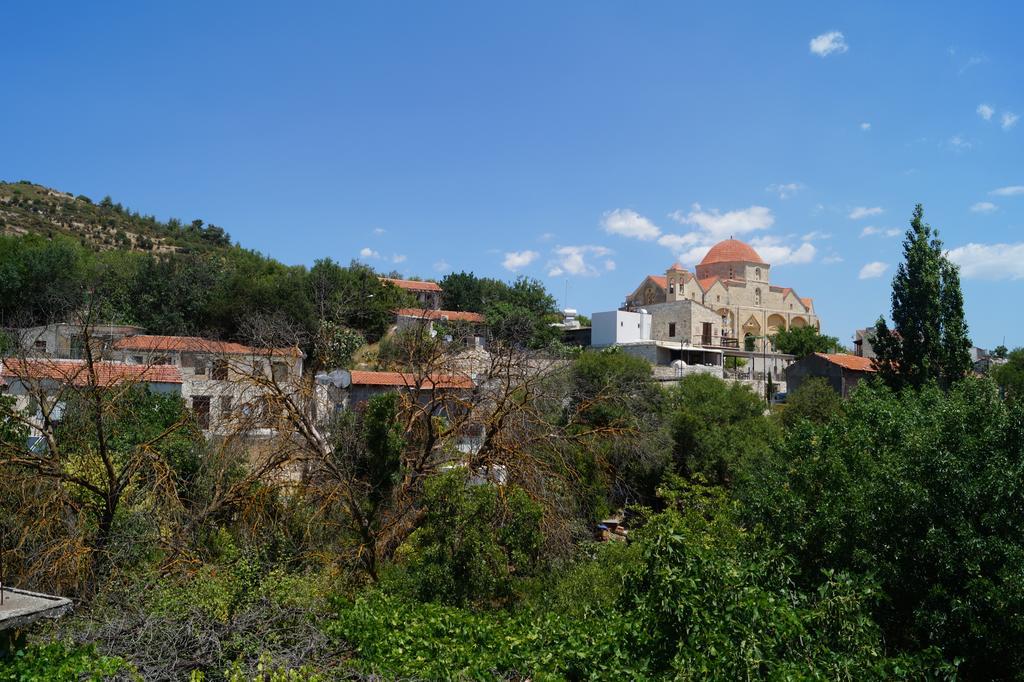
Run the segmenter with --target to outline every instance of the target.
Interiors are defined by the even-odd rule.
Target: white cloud
[[[382,228],[378,227],[373,229],[373,234],[376,235],[383,235],[386,231]]]
[[[1024,279],[1024,243],[1008,244],[987,244],[970,243],[953,249],[947,253],[948,258],[960,266],[962,276],[967,279],[988,279],[992,280],[1005,279]]]
[[[970,208],[971,211],[977,213],[989,213],[993,212],[997,210],[997,206],[991,202],[984,201],[982,202],[978,202],[972,205]]]
[[[1001,115],[1001,126],[1003,130],[1008,130],[1014,127],[1020,118],[1017,114],[1007,111]]]
[[[983,103],[978,105],[976,112],[982,119],[987,121],[991,119],[995,111],[990,105]]]
[[[606,259],[604,263],[605,269],[607,271],[613,271],[616,269],[616,265],[615,261],[610,259]]]
[[[806,187],[800,182],[789,182],[791,183],[776,184],[772,184],[767,187],[765,191],[778,194],[779,198],[784,200],[795,194]]]
[[[955,135],[948,139],[948,146],[955,151],[966,151],[973,148],[973,144],[961,135]]]
[[[843,262],[843,258],[837,254],[830,254],[822,259],[822,264],[834,264],[838,263]]]
[[[806,240],[796,247],[784,244],[778,237],[767,236],[751,240],[751,244],[762,258],[774,266],[790,264],[804,264],[812,261],[817,252],[816,247]]]
[[[433,265],[434,270],[441,273],[448,272],[452,269],[449,263],[442,259],[443,260],[436,261]]]
[[[359,253],[360,257],[365,259],[374,258],[374,259],[381,258],[379,252],[368,247],[363,247]]]
[[[602,224],[606,232],[644,240],[651,240],[657,238],[662,231],[647,218],[630,209],[616,209],[603,213]]]
[[[880,207],[856,207],[849,213],[848,217],[855,220],[867,217],[879,215],[884,212],[884,209]]]
[[[577,246],[567,246],[557,247],[553,252],[555,257],[548,263],[548,276],[557,276],[567,274],[577,276],[596,276],[601,273],[597,268],[587,261],[588,256],[600,258],[610,255],[612,251],[606,247],[591,245],[581,245]],[[609,261],[605,261],[605,268],[608,269],[607,265]]]
[[[394,254],[392,257],[392,262],[397,264],[405,262],[407,260],[407,256],[403,254]]]
[[[774,223],[774,216],[769,208],[760,206],[752,206],[748,208],[721,213],[716,208],[709,211],[703,210],[700,204],[694,203],[689,213],[684,213],[680,210],[674,211],[670,216],[679,223],[695,225],[705,232],[712,238],[719,239],[734,235],[742,234],[771,227]]]
[[[555,238],[556,234],[549,232],[545,232],[540,235],[538,239],[542,242],[546,242],[550,241]]]
[[[1013,186],[1007,186],[990,191],[989,194],[995,196],[1014,196],[1024,194],[1024,185],[1017,185]]]
[[[540,255],[538,252],[530,250],[515,252],[506,252],[502,263],[503,267],[510,271],[515,272],[520,269],[527,266],[535,260]]]
[[[810,40],[809,45],[811,53],[824,57],[834,53],[844,53],[848,51],[848,46],[845,41],[844,35],[838,31],[832,31],[820,35]]]
[[[876,261],[865,265],[860,269],[858,277],[862,280],[881,277],[885,273],[889,266],[887,263]]]
[[[963,75],[967,71],[975,66],[987,63],[989,61],[987,56],[983,55],[977,55],[969,58],[962,66],[959,70],[959,75]]]
[[[894,228],[883,228],[872,226],[867,226],[862,229],[860,236],[862,238],[877,235],[883,235],[886,237],[894,237],[901,234],[901,230]]]
[[[802,241],[808,241],[830,239],[832,234],[819,231],[813,231],[803,235],[801,238]]]
[[[675,252],[679,252],[700,242],[706,241],[707,237],[698,232],[690,232],[682,235],[676,234],[664,234],[658,239],[658,243]]]
[[[871,128],[871,123],[867,122],[862,122],[859,127],[863,131],[869,131]]]

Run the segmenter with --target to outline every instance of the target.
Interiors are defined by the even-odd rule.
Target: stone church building
[[[808,326],[820,329],[820,321],[815,313],[812,299],[801,297],[791,288],[770,283],[770,266],[749,244],[730,238],[714,245],[692,273],[676,262],[662,275],[649,275],[626,299],[625,310],[644,309],[653,316],[652,338],[663,341],[673,341],[695,345],[732,347],[750,350],[763,350],[765,337],[785,329]]]

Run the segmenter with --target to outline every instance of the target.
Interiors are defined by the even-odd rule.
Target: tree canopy
[[[958,267],[945,256],[939,235],[923,219],[923,206],[917,204],[903,243],[904,259],[893,278],[891,316],[895,328],[890,330],[884,319],[879,317],[872,342],[881,376],[894,388],[907,385],[918,388],[933,380],[948,386],[964,377],[971,370],[970,343],[964,314]]]

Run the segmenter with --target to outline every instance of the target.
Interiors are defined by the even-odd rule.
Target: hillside
[[[50,237],[59,234],[70,236],[88,248],[99,251],[117,249],[156,253],[205,251],[231,246],[230,236],[222,228],[196,220],[186,225],[175,219],[165,222],[132,211],[106,197],[97,202],[83,195],[77,196],[25,181],[13,183],[0,182],[0,234],[16,235],[35,234]]]

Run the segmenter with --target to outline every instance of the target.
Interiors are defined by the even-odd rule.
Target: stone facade
[[[649,275],[626,299],[626,309],[644,308],[651,310],[660,304],[686,301],[697,304],[712,311],[717,319],[713,324],[713,345],[762,348],[764,337],[786,329],[809,326],[820,329],[820,321],[815,312],[812,298],[801,298],[792,288],[774,285],[770,281],[770,267],[751,246],[737,240],[729,239],[715,245],[692,273],[676,263],[663,275]],[[698,330],[689,325],[693,343],[701,343],[703,326]]]

